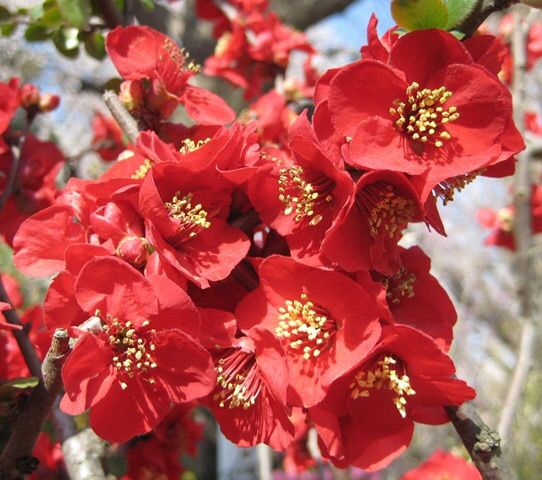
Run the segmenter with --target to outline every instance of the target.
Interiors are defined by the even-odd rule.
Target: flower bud
[[[22,108],[28,108],[35,105],[38,105],[40,101],[40,93],[38,87],[32,84],[24,84],[20,89],[19,93],[21,101]]]
[[[133,235],[129,235],[124,237],[119,243],[116,250],[118,257],[126,261],[136,268],[140,268],[144,266],[147,260],[149,253],[149,246],[148,241],[144,238]]]
[[[132,111],[142,106],[144,99],[144,92],[143,87],[140,81],[135,80],[133,81],[125,81],[121,83],[120,88],[119,97],[121,102],[128,110]]]
[[[55,109],[59,106],[60,102],[60,98],[58,95],[46,93],[46,94],[41,95],[39,103],[39,107],[40,111],[45,112],[49,112]]]

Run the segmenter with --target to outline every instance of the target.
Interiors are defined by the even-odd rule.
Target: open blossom
[[[309,408],[322,400],[331,382],[343,375],[373,348],[380,335],[379,312],[375,300],[364,286],[353,281],[341,273],[321,270],[300,264],[289,258],[278,256],[271,256],[263,261],[259,267],[260,287],[245,297],[236,310],[240,328],[244,330],[255,327],[267,329],[283,344],[287,356],[290,388],[289,398],[290,404]]]
[[[445,452],[441,450],[437,450],[425,461],[418,467],[407,472],[401,477],[401,480],[436,480],[440,479],[447,480],[482,480],[480,473],[475,466],[462,458],[449,452]]]
[[[217,378],[216,386],[209,396],[207,402],[219,424],[222,431],[229,440],[242,447],[265,443],[278,450],[284,450],[292,441],[295,429],[289,418],[290,408],[287,402],[288,374],[284,353],[279,341],[268,331],[258,328],[251,328],[244,330],[242,336],[236,336],[236,319],[231,313],[212,309],[201,309],[202,319],[206,329],[206,343],[213,353]]]
[[[399,325],[391,327],[384,327],[381,340],[369,355],[362,362],[332,384],[324,401],[308,411],[318,431],[323,454],[340,467],[351,465],[368,470],[376,470],[384,467],[405,450],[410,443],[415,422],[434,424],[446,423],[448,419],[444,409],[445,405],[459,405],[475,396],[474,391],[463,382],[452,377],[455,371],[453,363],[430,337],[408,326]]]
[[[115,258],[98,258],[87,263],[78,277],[74,295],[80,307],[96,324],[90,331],[82,333],[64,366],[62,376],[66,392],[60,406],[67,413],[75,415],[90,409],[90,425],[101,437],[112,442],[120,442],[145,433],[154,428],[170,410],[171,403],[185,403],[208,394],[214,384],[215,376],[209,354],[194,338],[185,333],[181,320],[199,322],[199,317],[188,296],[180,297],[176,290],[176,297],[159,299],[158,292],[164,293],[160,283],[155,287],[135,269]]]
[[[414,175],[424,174],[428,192],[442,180],[471,172],[504,160],[501,156],[504,140],[509,131],[517,132],[511,121],[512,106],[510,93],[488,70],[475,63],[469,53],[459,41],[449,33],[436,30],[409,32],[395,41],[389,52],[388,64],[372,59],[362,60],[341,68],[330,81],[327,113],[335,131],[343,138],[345,160],[360,169],[387,169]],[[511,149],[516,153],[524,148],[521,137],[517,134]]]
[[[133,112],[151,126],[157,126],[163,120],[167,119],[180,104],[184,105],[189,116],[201,124],[223,124],[231,122],[234,118],[234,112],[220,97],[202,88],[191,85],[187,81],[200,70],[188,59],[185,52],[175,45],[172,39],[157,31],[145,26],[130,26],[125,28],[117,27],[108,35],[106,46],[111,59],[123,78],[140,86],[141,98],[133,99],[135,103],[126,102]]]

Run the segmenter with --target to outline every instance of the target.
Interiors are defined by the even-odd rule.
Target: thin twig
[[[62,366],[69,352],[69,337],[66,329],[57,329],[53,337],[51,346],[43,363],[39,383],[33,390],[31,396],[14,422],[8,442],[4,448],[0,457],[0,480],[17,480],[32,472],[37,466],[36,460],[32,455],[33,449],[44,422],[47,417],[62,386],[61,373]]]
[[[516,478],[503,456],[500,445],[500,437],[495,431],[488,427],[478,414],[472,403],[468,402],[459,407],[445,407],[448,415],[475,465],[480,472],[484,480],[513,480]]]
[[[456,29],[464,33],[467,38],[473,35],[481,24],[488,18],[490,14],[499,11],[504,10],[516,3],[518,3],[518,0],[479,0],[477,6],[473,11]]]
[[[522,333],[515,367],[511,382],[501,414],[499,425],[499,431],[505,445],[509,441],[516,413],[521,401],[523,391],[532,363],[532,358],[537,336],[537,332],[534,324],[532,307],[533,299],[533,276],[534,272],[531,263],[532,230],[531,221],[531,193],[532,183],[530,167],[530,151],[526,150],[519,156],[514,185],[514,198],[515,208],[514,229],[516,248],[516,265],[518,289],[517,294],[519,302],[519,316],[522,328]],[[526,82],[527,62],[527,40],[529,28],[537,12],[533,10],[526,17],[523,11],[518,9],[514,14],[514,26],[512,40],[512,47],[514,62],[513,87],[513,93],[515,112],[515,122],[521,132],[525,131]]]
[[[103,96],[104,101],[109,110],[121,129],[126,135],[131,143],[135,143],[139,132],[138,129],[137,123],[122,104],[118,96],[112,91],[106,91]]]
[[[15,185],[19,168],[20,158],[20,149],[15,146],[11,146],[12,154],[12,161],[9,172],[5,187],[0,197],[0,211],[3,209],[9,198],[15,189]],[[18,143],[22,145],[22,142]]]

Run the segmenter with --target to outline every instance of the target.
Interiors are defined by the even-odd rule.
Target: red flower
[[[462,458],[451,453],[437,450],[424,462],[418,467],[405,473],[400,480],[436,480],[440,479],[445,480],[482,480],[482,477],[476,467]]]
[[[430,337],[408,326],[384,327],[382,338],[370,355],[364,358],[358,366],[332,384],[325,401],[308,411],[319,433],[323,454],[340,467],[350,465],[369,470],[374,470],[385,467],[409,445],[413,431],[414,422],[437,424],[446,423],[448,419],[443,407],[447,405],[459,405],[475,396],[474,391],[463,382],[452,377],[455,371],[452,361],[444,354]]]
[[[418,194],[405,175],[396,172],[376,171],[362,175],[350,200],[326,235],[322,247],[324,255],[347,271],[353,271],[374,269],[385,275],[394,274],[400,268],[399,250],[397,243],[408,223],[421,221],[424,215]]]
[[[139,199],[141,213],[145,217],[146,237],[156,249],[162,261],[170,265],[183,275],[203,288],[208,287],[210,281],[217,281],[226,278],[232,270],[245,256],[249,247],[249,240],[240,230],[229,225],[226,221],[231,195],[231,187],[216,172],[210,171],[191,172],[178,164],[164,163],[155,167],[146,177],[141,187]]]
[[[244,331],[253,327],[265,328],[282,342],[287,356],[290,388],[289,402],[295,406],[311,407],[322,400],[330,384],[345,373],[368,354],[377,341],[380,333],[379,314],[375,299],[371,296],[370,291],[341,273],[321,270],[300,264],[287,257],[273,256],[262,261],[259,269],[260,287],[245,297],[236,311],[240,328]]]
[[[10,329],[16,330],[17,329],[21,329],[22,327],[20,326],[11,324],[4,320],[3,321],[4,317],[2,313],[2,315],[0,318],[0,330],[5,329],[5,330]],[[10,309],[14,308],[9,304],[4,302],[0,302],[0,315],[2,311],[12,310]]]
[[[291,127],[289,145],[294,155],[293,161],[288,164],[270,164],[249,181],[249,196],[255,208],[264,222],[286,237],[292,256],[298,260],[311,265],[320,265],[328,263],[322,252],[321,245],[327,232],[343,207],[352,195],[353,183],[349,175],[325,155],[315,137],[305,114],[302,114]]]
[[[469,53],[453,35],[439,30],[427,30],[408,33],[396,41],[389,52],[389,65],[372,60],[362,60],[342,68],[330,82],[328,108],[333,128],[349,142],[344,148],[347,161],[360,169],[387,169],[415,175],[425,174],[429,190],[442,180],[471,172],[500,161],[503,137],[508,129],[516,129],[511,122],[511,96],[499,80],[484,68],[474,63]],[[520,140],[514,147],[514,152],[520,151],[524,146]]]
[[[412,247],[407,250],[402,250],[400,254],[401,267],[397,273],[380,278],[386,290],[386,298],[393,320],[398,323],[409,325],[431,336],[440,347],[445,351],[449,350],[453,337],[453,329],[457,316],[454,306],[444,288],[439,284],[438,280],[429,273],[431,264],[429,257],[418,247]]]
[[[515,225],[515,206],[509,206],[498,210],[488,208],[480,209],[477,213],[477,217],[478,221],[484,228],[492,230],[490,234],[485,240],[485,245],[491,245],[500,246],[508,249],[514,251],[516,247],[514,235]],[[531,198],[530,202],[531,214],[531,229],[534,234],[542,233],[542,186],[536,185],[531,186]]]
[[[187,57],[184,51],[180,50],[169,37],[146,26],[130,26],[125,28],[118,27],[108,35],[106,46],[109,56],[124,79],[139,82],[145,80],[149,81],[148,87],[144,87],[144,107],[135,106],[135,112],[152,127],[159,120],[168,118],[179,104],[183,104],[189,116],[200,124],[224,124],[232,121],[235,115],[229,106],[218,96],[206,90],[188,84],[188,80],[199,70]]]
[[[92,121],[92,127],[94,134],[92,141],[92,145],[96,150],[103,160],[108,161],[116,160],[119,154],[123,152],[125,148],[124,144],[122,131],[114,119],[106,116],[98,112]]]
[[[202,313],[209,346],[213,346],[217,379],[217,384],[207,401],[225,436],[233,442],[242,447],[254,446],[259,443],[265,443],[278,450],[284,450],[290,443],[294,435],[294,427],[288,418],[289,410],[287,402],[288,373],[283,351],[279,341],[269,332],[263,329],[255,328],[244,331],[245,335],[235,339],[235,320],[232,314],[216,310],[206,309]]]
[[[204,396],[211,390],[215,378],[210,357],[206,350],[184,331],[183,322],[190,324],[198,321],[197,314],[188,297],[179,297],[179,290],[170,298],[160,300],[157,294],[162,288],[161,281],[155,287],[136,270],[116,258],[97,258],[87,263],[79,275],[75,289],[75,297],[80,307],[89,316],[97,316],[102,327],[81,335],[63,369],[63,379],[66,393],[60,405],[65,412],[74,415],[90,409],[90,424],[99,435],[108,441],[120,442],[145,433],[154,428],[170,410],[171,403],[183,403]]]

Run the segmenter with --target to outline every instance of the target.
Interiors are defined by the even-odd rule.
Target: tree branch
[[[12,426],[10,437],[0,457],[0,480],[17,480],[30,473],[37,467],[37,461],[32,455],[33,449],[43,424],[49,413],[62,384],[61,375],[61,368],[70,350],[68,332],[64,329],[57,329],[53,337],[51,346],[42,365],[40,380]]]
[[[507,463],[502,454],[499,435],[489,427],[485,423],[478,414],[472,403],[468,402],[459,407],[455,407],[449,406],[445,408],[450,419],[475,465],[480,472],[484,480],[513,480],[516,478]]]
[[[285,23],[294,27],[300,30],[304,30],[319,21],[333,14],[340,12],[354,2],[354,0],[296,0],[296,3],[289,0],[271,0],[271,5],[270,10],[276,13]]]
[[[532,364],[532,360],[537,334],[533,318],[533,303],[534,293],[532,289],[534,278],[534,273],[531,262],[532,232],[531,219],[531,191],[532,183],[530,167],[531,153],[529,149],[519,154],[514,186],[514,202],[516,209],[514,221],[514,231],[516,246],[516,265],[518,289],[517,294],[519,302],[519,313],[522,329],[521,339],[511,384],[501,414],[499,425],[499,431],[505,444],[509,441],[517,409],[520,403],[526,380]],[[513,91],[515,122],[521,132],[525,131],[526,82],[525,78],[527,71],[527,40],[529,28],[536,14],[534,9],[528,15],[519,10],[514,13],[514,26],[512,40],[512,51],[514,60]]]
[[[473,11],[456,29],[464,33],[466,37],[472,36],[478,28],[489,16],[492,13],[506,9],[519,1],[517,0],[479,0],[478,5]]]
[[[116,121],[131,143],[135,143],[139,132],[137,123],[122,104],[118,96],[112,91],[106,91],[103,96],[104,101],[109,110]]]

